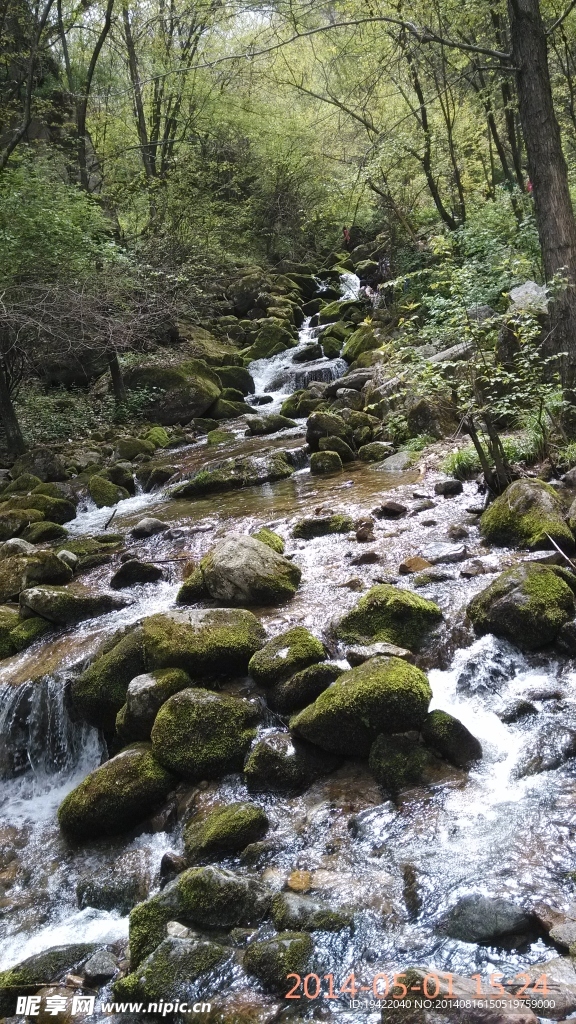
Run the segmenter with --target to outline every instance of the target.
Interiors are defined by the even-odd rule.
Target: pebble
[[[432,567],[432,563],[423,557],[416,555],[406,559],[399,565],[399,572],[403,575],[408,575],[420,572]]]
[[[157,533],[165,531],[169,528],[168,524],[157,518],[152,517],[148,517],[141,520],[132,528],[131,533],[133,537],[140,538],[149,537]]]
[[[435,494],[442,496],[446,498],[453,497],[463,493],[463,485],[460,480],[452,479],[448,479],[446,480],[437,482],[434,487]]]
[[[440,563],[456,563],[464,560],[468,558],[468,551],[465,545],[457,545],[441,543],[437,543],[432,545],[423,552],[423,558],[433,565]]]
[[[408,510],[406,506],[393,500],[387,500],[375,509],[374,509],[372,514],[378,518],[386,518],[395,519],[406,515]]]

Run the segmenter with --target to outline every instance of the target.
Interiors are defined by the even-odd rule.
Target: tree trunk
[[[567,278],[568,285],[562,296],[553,305],[554,326],[548,346],[548,354],[567,353],[562,366],[563,385],[570,398],[576,383],[576,223],[569,190],[567,168],[562,148],[560,129],[554,107],[547,55],[547,40],[538,0],[508,0],[513,63],[516,69],[519,110],[526,150],[545,274],[547,281],[559,272]]]
[[[116,351],[107,353],[107,357],[115,400],[117,405],[123,404],[126,400],[126,391],[122,371],[118,359]]]
[[[10,455],[15,457],[22,454],[26,451],[26,446],[16,414],[7,381],[4,363],[0,360],[0,417],[6,437],[8,451]]]

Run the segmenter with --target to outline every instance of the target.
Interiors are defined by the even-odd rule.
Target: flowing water
[[[288,605],[259,612],[270,635],[299,623],[320,635],[334,617],[355,604],[362,590],[396,573],[401,560],[447,540],[447,527],[456,522],[468,530],[466,561],[444,564],[444,577],[418,591],[440,603],[447,625],[427,659],[434,706],[457,716],[482,742],[484,757],[469,774],[447,766],[429,783],[404,794],[398,806],[384,799],[364,763],[351,761],[297,797],[260,796],[271,821],[272,850],[255,869],[234,858],[224,862],[240,871],[254,870],[278,890],[298,871],[308,893],[355,912],[355,928],[336,934],[318,933],[318,971],[341,981],[352,971],[369,986],[374,975],[418,966],[465,975],[501,972],[508,977],[559,954],[557,947],[542,933],[517,950],[483,946],[440,937],[435,926],[440,916],[463,895],[474,893],[506,897],[529,908],[542,901],[566,909],[576,897],[576,771],[567,751],[576,723],[576,668],[570,660],[523,654],[490,636],[476,641],[463,622],[465,605],[503,567],[523,556],[509,551],[489,552],[481,546],[476,519],[466,509],[478,501],[472,483],[453,500],[433,499],[434,473],[384,473],[378,468],[354,464],[338,477],[312,478],[306,465],[303,425],[267,438],[246,438],[240,421],[224,455],[290,448],[299,468],[288,481],[187,502],[171,500],[165,490],[139,495],[119,503],[112,529],[125,532],[143,515],[157,515],[171,523],[170,531],[134,545],[141,557],[159,560],[201,556],[226,531],[245,532],[265,523],[282,533],[304,574],[298,593]],[[173,606],[184,562],[165,562],[163,582],[131,588],[128,608],[84,623],[0,665],[0,909],[0,968],[53,946],[82,941],[108,943],[122,956],[128,932],[128,917],[120,911],[83,906],[77,888],[93,876],[136,880],[145,893],[158,891],[160,859],[166,851],[182,852],[182,823],[186,809],[248,797],[241,775],[197,787],[181,787],[176,796],[177,821],[158,819],[148,831],[77,847],[62,840],[54,817],[61,799],[106,756],[98,732],[70,718],[67,683],[114,629]],[[303,542],[289,539],[293,523],[320,507],[366,517],[386,492],[409,507],[409,516],[396,522],[377,520],[374,543],[361,544],[348,534]],[[324,1001],[321,1014],[310,1001],[287,1011],[262,994],[238,967],[221,982],[230,1008],[255,999],[262,1023],[314,1014],[337,1021],[379,1021],[379,1011],[347,1011],[343,1001]],[[274,401],[262,410],[275,410],[308,372],[329,374],[308,379],[336,379],[346,367],[338,360],[294,365],[291,351],[252,365],[257,394],[272,394]],[[223,454],[199,442],[165,456],[184,475]],[[111,512],[84,505],[69,528],[76,535],[101,532]],[[535,712],[511,722],[505,711],[521,698],[531,700]],[[85,583],[107,587],[112,570],[105,565],[84,576]],[[473,558],[481,558],[485,574],[467,579],[460,572]],[[372,564],[352,564],[368,548],[380,557]],[[307,322],[300,334],[300,349],[316,335]],[[251,693],[252,683],[247,679],[236,684],[240,692]],[[344,284],[349,295],[358,287],[352,274]],[[421,511],[422,497],[432,497],[435,506]]]

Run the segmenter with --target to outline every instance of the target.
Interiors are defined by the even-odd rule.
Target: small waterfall
[[[326,362],[315,361],[296,371],[293,377],[293,386],[295,390],[306,388],[308,384],[315,381],[318,382],[329,383],[342,377],[348,368],[348,364],[343,359],[339,358]]]
[[[361,286],[359,277],[354,272],[343,272],[341,276],[342,297],[342,301],[351,300],[355,300],[359,298],[360,288]]]

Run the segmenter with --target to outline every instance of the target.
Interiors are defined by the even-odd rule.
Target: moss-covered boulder
[[[241,851],[248,845],[261,839],[268,830],[269,822],[265,810],[253,803],[246,802],[229,804],[196,815],[187,824],[184,831],[184,844],[187,858],[191,864],[204,860],[209,860]]]
[[[423,744],[419,733],[415,731],[390,735],[380,734],[372,745],[369,755],[369,767],[376,780],[385,792],[395,799],[402,790],[420,783],[431,758],[429,752]]]
[[[126,600],[118,595],[85,587],[78,583],[65,587],[40,585],[26,589],[19,594],[20,612],[25,616],[31,613],[37,615],[58,626],[72,625],[81,621],[118,610],[126,606]]]
[[[184,580],[177,593],[176,600],[178,604],[187,605],[194,604],[208,597],[200,565],[197,565]]]
[[[217,375],[220,381],[222,388],[233,388],[239,391],[245,396],[254,393],[255,389],[254,381],[251,374],[245,367],[239,366],[223,366],[218,368]]]
[[[252,536],[231,534],[219,543],[202,559],[200,566],[206,591],[213,599],[229,605],[268,605],[281,603],[293,597],[301,579],[301,571],[298,566]]]
[[[136,825],[152,814],[178,782],[171,773],[155,759],[149,744],[140,744],[126,749],[88,775],[63,801],[58,811],[58,821],[64,834],[73,840],[88,840],[121,833]]]
[[[18,623],[10,634],[10,640],[14,648],[15,652],[19,653],[29,647],[38,640],[42,639],[52,632],[53,628],[52,624],[41,618],[37,617],[32,617]]]
[[[358,457],[361,461],[368,462],[381,462],[391,454],[392,450],[392,445],[388,442],[375,441],[361,446],[358,452]]]
[[[267,695],[268,704],[272,710],[281,714],[289,714],[301,709],[311,703],[339,677],[345,671],[335,663],[327,662],[322,662],[310,666],[296,673],[285,681],[272,686]]]
[[[474,597],[467,607],[467,614],[479,634],[492,633],[528,650],[534,650],[554,641],[563,625],[575,617],[574,576],[559,567],[525,563],[504,571],[486,588]]]
[[[273,531],[265,527],[263,527],[252,535],[261,542],[268,545],[272,550],[279,554],[284,554],[285,544],[283,538]]]
[[[352,915],[344,911],[334,911],[324,904],[305,895],[288,891],[279,893],[274,897],[271,908],[274,925],[279,932],[286,931],[313,931],[317,930],[335,932],[352,925]]]
[[[379,348],[381,344],[380,340],[376,336],[374,329],[371,325],[360,325],[350,336],[343,346],[342,353],[342,357],[349,363],[355,362],[359,356],[366,352],[372,351]]]
[[[117,534],[105,534],[95,537],[81,537],[77,539],[66,538],[66,550],[78,557],[77,571],[82,572],[110,562],[114,554],[122,548],[124,541],[122,536]]]
[[[271,317],[258,331],[252,344],[243,353],[249,361],[268,358],[281,352],[296,346],[297,342],[289,321]]]
[[[180,669],[160,669],[153,672],[144,673],[131,680],[126,691],[126,703],[119,711],[116,720],[116,729],[126,740],[148,740],[157,714],[160,708],[171,696],[192,685],[189,674]]]
[[[222,777],[226,773],[241,770],[245,756],[255,735],[254,727],[259,717],[257,704],[244,699],[212,692],[201,688],[184,690],[170,698],[158,712],[151,734],[155,757],[168,769],[191,781]]]
[[[121,461],[132,462],[138,455],[152,455],[157,447],[151,440],[129,436],[118,438],[116,444],[115,457]]]
[[[114,997],[120,1001],[142,1001],[167,1006],[178,1001],[185,1001],[190,992],[190,986],[200,984],[202,979],[217,969],[221,971],[225,964],[232,956],[232,951],[215,942],[196,938],[177,938],[169,935],[131,974],[117,980],[113,986]]]
[[[335,436],[321,437],[319,443],[320,452],[336,452],[339,456],[343,464],[354,461],[356,457],[355,453],[348,443],[341,438]],[[318,453],[313,454],[318,455]]]
[[[50,447],[38,446],[19,456],[10,470],[14,479],[26,473],[34,475],[43,482],[56,481],[63,481],[67,479],[66,465],[62,457]]]
[[[488,542],[499,545],[526,547],[532,550],[553,548],[552,540],[567,553],[574,551],[576,545],[571,531],[565,520],[565,511],[561,500],[555,490],[543,481],[525,478],[512,483],[501,496],[496,499],[483,514],[480,521],[481,533]]]
[[[68,531],[61,525],[53,522],[41,521],[43,522],[34,523],[27,527],[22,534],[23,539],[32,544],[42,544],[65,539],[68,535]]]
[[[239,457],[227,459],[213,468],[199,471],[188,480],[172,490],[171,497],[178,499],[189,499],[207,494],[220,493],[282,480],[292,475],[294,469],[287,461],[284,452],[273,452],[267,455]]]
[[[341,438],[349,443],[352,435],[352,430],[342,417],[335,413],[322,411],[314,411],[308,418],[307,425],[306,440],[309,446],[312,451],[319,451],[319,439],[332,436]]]
[[[249,611],[242,609],[181,609],[149,617],[143,622],[143,641],[147,665],[151,669],[177,667],[189,673],[191,677],[203,683],[245,672],[251,657],[262,646],[265,636],[265,630],[257,618]]]
[[[341,619],[334,627],[337,638],[348,643],[357,643],[362,644],[380,641],[388,642],[410,650],[418,650],[430,629],[439,623],[443,615],[435,603],[412,593],[388,584],[381,584],[373,587],[358,602],[356,606]]]
[[[201,359],[190,359],[178,367],[153,365],[130,368],[125,374],[126,387],[130,390],[139,390],[147,392],[149,397],[145,410],[148,416],[160,425],[186,424],[196,417],[202,417],[219,396],[221,389],[220,381],[215,372]]]
[[[209,415],[216,421],[238,418],[254,412],[251,406],[242,400],[220,397],[210,408]]]
[[[30,524],[43,521],[44,517],[43,513],[36,509],[32,508],[24,509],[6,508],[0,507],[0,542],[7,540],[22,534]]]
[[[318,745],[325,750],[353,757],[368,757],[371,745],[380,733],[391,733],[419,729],[425,718],[432,693],[426,677],[420,670],[400,659],[376,657],[343,674],[310,705],[290,720],[290,728],[298,736]]]
[[[116,717],[126,700],[126,693],[130,681],[145,671],[146,663],[143,639],[143,631],[141,627],[133,630],[126,635],[114,638],[105,645],[90,667],[77,678],[72,681],[70,692],[72,705],[77,715],[94,726],[113,732],[115,727]]]
[[[42,485],[42,480],[36,475],[29,473],[25,473],[15,476],[13,470],[13,479],[7,485],[2,492],[3,499],[12,494],[26,494],[32,492],[38,486]]]
[[[68,583],[72,578],[72,570],[53,551],[38,551],[31,555],[10,555],[0,561],[0,601],[4,602],[10,599],[17,599],[20,593],[28,587],[43,583],[56,584]]]
[[[156,564],[147,562],[143,562],[136,558],[131,558],[122,563],[118,569],[113,575],[110,581],[110,586],[114,589],[120,589],[157,582],[162,579],[164,575],[162,569]]]
[[[244,955],[243,966],[248,973],[255,976],[265,989],[284,997],[293,985],[293,980],[287,977],[292,974],[305,975],[311,970],[314,947],[310,934],[303,932],[283,932],[271,939],[253,942],[248,947]]]
[[[320,309],[319,318],[320,325],[336,323],[337,321],[350,322],[354,314],[358,314],[365,308],[365,304],[360,300],[349,299],[351,300],[338,300],[328,303]]]
[[[0,605],[0,659],[4,659],[15,653],[15,648],[12,642],[11,635],[12,631],[17,627],[20,621],[17,610],[8,606]]]
[[[88,485],[88,493],[98,508],[111,507],[116,505],[120,501],[130,497],[129,493],[125,488],[113,483],[102,476],[95,475],[90,478]]]
[[[319,397],[315,397],[305,390],[298,390],[291,395],[282,403],[281,410],[281,414],[287,417],[301,418],[310,416],[311,413],[320,409],[327,409],[327,405],[326,401]]]
[[[434,710],[428,714],[422,727],[422,735],[426,744],[439,753],[441,757],[460,768],[468,768],[473,762],[482,758],[482,746],[478,739],[457,719],[448,713],[440,710]]]
[[[250,436],[262,436],[275,433],[279,431],[298,426],[293,420],[279,414],[271,414],[264,416],[248,416],[246,420],[247,424],[247,434]]]
[[[155,449],[162,449],[167,447],[170,443],[170,436],[163,426],[155,425],[146,432],[144,439],[152,444]]]
[[[334,451],[318,451],[312,453],[310,460],[310,471],[312,475],[327,475],[341,472],[343,468],[342,460],[339,454]]]
[[[302,669],[321,661],[327,656],[323,643],[304,627],[295,627],[278,635],[253,655],[248,666],[250,673],[258,685],[268,687],[283,682]]]
[[[228,928],[238,926],[248,927],[259,923],[269,910],[271,894],[267,887],[257,880],[249,876],[240,876],[229,870],[212,866],[189,868],[153,898],[136,906],[130,914],[129,938],[130,944],[130,963],[133,971],[166,937],[166,924],[171,920],[203,928]]]
[[[210,446],[228,443],[235,439],[233,432],[223,429],[217,429],[215,430],[209,431],[206,437],[207,442]]]
[[[0,508],[5,509],[36,509],[43,514],[44,519],[60,524],[66,523],[76,518],[76,506],[73,502],[61,497],[56,497],[36,492],[20,496],[14,496]]]
[[[338,756],[326,752],[311,744],[293,737],[287,732],[269,733],[258,741],[251,750],[244,767],[244,774],[249,789],[253,792],[281,792],[296,793],[305,789],[315,781],[335,770],[341,762]]]
[[[341,513],[326,515],[318,515],[306,518],[298,522],[293,529],[292,536],[297,539],[308,540],[323,536],[341,533],[347,533],[354,529],[354,521],[351,516]]]
[[[58,982],[68,973],[79,967],[98,948],[92,943],[79,943],[63,946],[53,947],[35,955],[0,973],[0,1015],[10,1017],[15,1015],[17,997],[23,993],[32,994],[41,988]]]

